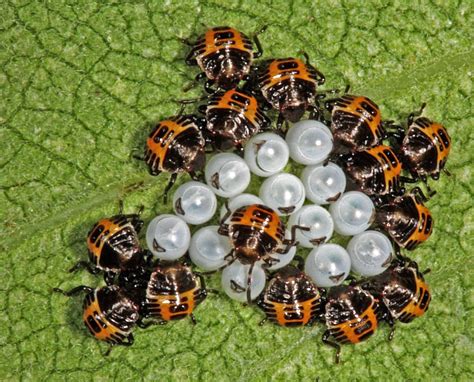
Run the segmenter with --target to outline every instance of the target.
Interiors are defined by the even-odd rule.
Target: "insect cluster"
[[[144,158],[151,175],[170,172],[171,178],[164,192],[166,198],[179,173],[188,173],[193,180],[183,184],[175,190],[172,201],[175,214],[162,214],[151,220],[146,231],[147,250],[141,247],[139,236],[143,223],[138,213],[101,219],[91,230],[87,239],[89,261],[80,261],[71,271],[83,268],[94,274],[103,273],[107,286],[97,289],[82,285],[70,291],[56,290],[67,295],[85,292],[83,321],[94,336],[113,345],[130,345],[133,341],[132,329],[189,317],[195,322],[193,310],[208,296],[203,275],[194,270],[189,261],[206,273],[222,271],[222,289],[230,298],[261,308],[269,322],[282,326],[303,326],[319,322],[326,327],[322,340],[337,349],[336,359],[339,363],[340,344],[359,342],[366,339],[385,321],[393,329],[396,321],[406,323],[424,314],[431,300],[430,290],[417,264],[401,254],[401,249],[411,251],[429,238],[433,227],[433,216],[424,204],[428,199],[419,186],[407,191],[405,185],[422,180],[430,197],[435,193],[428,185],[428,176],[436,180],[444,168],[450,149],[450,137],[443,126],[422,116],[423,109],[409,115],[407,122],[399,125],[383,119],[377,105],[367,97],[330,90],[322,93],[318,88],[325,83],[325,76],[311,65],[306,54],[304,60],[289,58],[255,61],[263,52],[256,33],[253,37],[255,52],[251,39],[233,28],[217,27],[208,30],[192,46],[185,63],[201,68],[195,82],[206,79],[205,88],[209,95],[196,100],[200,114],[178,114],[158,123],[147,139]],[[192,234],[188,225],[203,225],[212,220],[218,210],[218,200],[224,199],[218,225],[201,226]],[[245,192],[253,176],[264,178],[257,196]],[[305,167],[298,176],[283,172],[290,160]],[[352,237],[346,247],[329,242],[334,232],[343,237]],[[298,248],[310,250],[305,260],[296,254]]]

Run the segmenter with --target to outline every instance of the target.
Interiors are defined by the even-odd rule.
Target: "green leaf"
[[[376,380],[473,380],[473,305],[472,250],[474,246],[473,182],[472,171],[474,144],[472,92],[474,57],[472,49],[474,19],[471,1],[345,1],[205,1],[109,2],[3,2],[0,23],[0,80],[1,84],[0,131],[2,146],[0,188],[1,243],[0,280],[0,380],[204,380]],[[426,316],[408,325],[399,325],[393,342],[387,342],[388,329],[385,325],[368,342],[343,348],[341,366],[333,365],[334,351],[321,343],[322,325],[300,329],[285,329],[269,325],[257,326],[263,315],[253,307],[244,307],[222,296],[210,296],[196,311],[198,326],[185,321],[137,332],[133,348],[116,348],[107,359],[100,355],[106,347],[89,337],[81,321],[81,300],[52,294],[51,288],[99,284],[99,279],[85,273],[69,274],[66,270],[79,259],[86,259],[85,234],[96,219],[116,212],[121,198],[129,212],[144,204],[147,222],[156,214],[171,211],[170,205],[163,205],[160,198],[168,177],[150,178],[143,164],[130,158],[132,150],[143,145],[150,123],[178,112],[173,100],[200,95],[200,87],[185,95],[182,90],[198,71],[183,64],[186,51],[178,37],[193,37],[203,30],[203,25],[231,25],[250,34],[266,24],[269,29],[260,36],[265,58],[297,55],[303,48],[327,78],[326,90],[352,84],[353,91],[373,98],[381,107],[385,118],[401,119],[427,101],[426,115],[446,125],[454,141],[447,167],[452,174],[433,184],[438,193],[428,204],[435,217],[435,230],[431,239],[411,254],[423,267],[433,269],[427,277],[433,291],[433,302]],[[210,279],[210,286],[220,288],[217,274]],[[257,190],[259,180],[254,180],[251,190]]]

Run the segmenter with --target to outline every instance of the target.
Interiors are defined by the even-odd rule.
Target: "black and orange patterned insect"
[[[363,150],[381,144],[383,139],[387,136],[381,118],[381,113],[377,105],[367,97],[345,94],[342,97],[326,101],[325,106],[331,113],[331,128],[334,137],[335,145],[340,144],[352,150]]]
[[[266,318],[260,323],[263,324],[267,319],[278,325],[290,327],[308,325],[321,318],[321,294],[309,276],[297,268],[289,265],[276,273],[269,282],[265,290],[259,298],[257,305],[265,312]]]
[[[202,276],[193,272],[190,266],[179,262],[165,263],[156,263],[151,270],[145,267],[123,272],[119,278],[119,285],[126,290],[141,307],[140,314],[145,319],[151,319],[151,322],[164,323],[169,321],[183,319],[189,316],[194,324],[196,322],[193,313],[195,309],[207,296],[207,292],[204,280]]]
[[[433,219],[429,209],[422,203],[427,200],[420,188],[416,187],[406,194],[389,200],[377,208],[376,217],[377,222],[390,236],[396,242],[396,250],[399,255],[399,250],[398,246],[410,250],[415,249],[420,243],[424,242],[430,237],[433,227]]]
[[[266,206],[258,204],[244,206],[232,212],[228,210],[226,215],[222,218],[220,227],[218,232],[222,235],[228,236],[231,239],[232,249],[231,253],[227,256],[231,261],[238,260],[245,265],[250,264],[247,282],[247,288],[240,286],[234,282],[233,285],[241,291],[247,289],[247,302],[251,303],[251,291],[250,287],[251,277],[254,265],[260,260],[264,262],[264,266],[268,267],[278,261],[270,255],[278,253],[285,254],[298,243],[295,241],[296,229],[310,230],[309,228],[296,225],[292,226],[291,239],[285,239],[285,226],[276,212],[272,209]],[[230,223],[225,223],[230,216]]]
[[[418,264],[405,258],[401,258],[396,260],[388,269],[381,274],[374,277],[364,284],[363,288],[368,290],[372,295],[380,301],[381,306],[385,311],[385,320],[388,322],[392,329],[389,336],[389,340],[393,339],[395,321],[399,321],[403,323],[408,323],[418,317],[423,316],[428,309],[431,299],[430,289],[423,276],[431,270],[426,269],[423,273],[419,271]]]
[[[250,72],[253,60],[261,56],[262,49],[256,33],[254,37],[254,41],[257,47],[257,52],[254,52],[251,40],[243,33],[233,28],[224,26],[210,29],[194,43],[188,43],[193,47],[186,58],[187,65],[198,65],[202,71],[196,78],[196,82],[207,77],[207,81],[205,87],[209,93],[213,93],[211,86],[215,84],[217,88],[227,90],[237,87],[240,81],[246,79]]]
[[[266,116],[257,101],[255,97],[241,90],[234,89],[224,92],[216,92],[210,99],[207,105],[203,105],[200,109],[206,116],[207,124],[206,132],[212,145],[220,150],[227,150],[233,147],[238,149],[242,149],[243,144],[254,135],[265,129],[270,125],[270,121]]]
[[[267,61],[258,77],[257,87],[261,92],[263,96],[270,105],[280,112],[277,123],[277,127],[280,128],[284,120],[292,122],[296,122],[300,120],[306,110],[317,111],[316,105],[316,92],[317,86],[322,85],[325,81],[325,76],[310,64],[306,54],[307,63],[295,58],[276,59]]]
[[[196,322],[193,313],[194,309],[206,298],[207,293],[202,276],[195,274],[188,265],[177,263],[162,265],[158,265],[151,274],[146,292],[145,315],[143,316],[165,321],[176,320],[190,317],[194,323]]]
[[[354,344],[365,340],[373,334],[377,328],[382,313],[379,304],[372,294],[357,285],[351,285],[347,286],[340,286],[333,288],[329,291],[325,308],[325,318],[327,329],[324,333],[322,339],[324,343],[336,348],[336,363],[340,363],[340,353],[341,349],[339,344]]]
[[[140,218],[141,209],[137,214],[123,214],[121,205],[119,214],[108,218],[104,218],[95,223],[89,232],[87,238],[87,245],[89,258],[89,262],[85,261],[81,261],[71,268],[70,273],[82,268],[87,269],[90,273],[95,274],[101,271],[105,272],[104,277],[107,284],[111,284],[115,276],[119,271],[141,265],[144,259],[143,253],[139,242],[138,235],[144,223]]]
[[[395,153],[389,146],[380,145],[375,147],[359,151],[354,151],[348,154],[343,154],[339,156],[340,162],[345,170],[347,176],[364,192],[369,195],[377,196],[384,195],[400,195],[404,191],[400,184],[401,164]]]
[[[104,341],[110,344],[110,347],[106,354],[106,356],[115,345],[131,346],[134,341],[132,330],[135,325],[140,325],[139,305],[132,301],[119,286],[114,285],[96,289],[87,286],[81,285],[67,292],[57,288],[52,289],[67,296],[73,296],[87,291],[83,305],[83,322],[90,332],[97,340]]]
[[[397,133],[391,133],[390,136],[396,138],[394,144],[395,149],[401,160],[403,168],[410,172],[413,182],[421,179],[427,186],[427,177],[429,176],[435,180],[439,179],[440,173],[444,168],[448,158],[451,148],[451,139],[445,127],[444,126],[425,117],[414,117],[421,114],[426,104],[423,104],[419,112],[410,114],[407,124],[408,128],[406,132],[403,127],[399,126]],[[432,194],[430,190],[428,186],[428,191]]]
[[[167,172],[172,174],[169,182],[164,192],[165,201],[168,193],[176,180],[178,173],[188,172],[193,179],[196,178],[196,171],[202,170],[205,164],[205,147],[206,143],[203,137],[202,132],[206,124],[205,120],[194,115],[179,115],[158,123],[149,136],[146,143],[144,159],[148,166],[150,174],[155,176],[163,172]]]

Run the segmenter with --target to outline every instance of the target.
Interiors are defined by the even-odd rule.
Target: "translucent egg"
[[[217,205],[216,197],[211,188],[203,183],[195,181],[191,181],[181,185],[175,192],[173,198],[173,205],[175,213],[188,223],[193,225],[202,224],[212,219],[216,211]]]
[[[302,181],[305,187],[306,197],[314,203],[320,205],[328,204],[335,201],[344,191],[346,187],[346,178],[342,169],[334,163],[328,163],[326,166],[322,165],[309,166],[304,169],[301,176]]]
[[[211,271],[219,269],[228,262],[224,259],[230,252],[232,248],[228,238],[218,233],[219,226],[208,226],[202,228],[195,232],[191,239],[189,254],[193,263],[205,271]]]
[[[243,192],[248,186],[250,182],[250,171],[248,166],[244,160],[236,154],[230,153],[220,153],[210,159],[205,168],[205,176],[206,182],[217,195],[227,198],[235,196]]]
[[[380,232],[371,230],[355,235],[349,242],[347,246],[347,250],[351,258],[351,270],[362,276],[374,276],[379,274],[386,270],[389,266],[393,256],[393,249],[392,244],[389,238]]]
[[[233,212],[239,208],[245,206],[255,204],[263,204],[263,202],[258,196],[251,194],[247,193],[243,193],[232,198],[228,200],[228,205],[229,209]],[[220,218],[223,218],[227,212],[225,205],[222,205],[220,212]]]
[[[244,151],[244,158],[252,172],[257,175],[263,177],[267,177],[277,173],[283,170],[287,163],[289,158],[289,151],[288,146],[284,139],[274,133],[266,132],[257,135],[251,138],[246,145]]]
[[[262,183],[259,194],[260,198],[263,200],[264,204],[275,210],[280,215],[289,215],[301,208],[305,200],[305,190],[303,184],[299,178],[291,174],[285,173],[279,173],[268,178]]]
[[[348,277],[351,267],[351,260],[349,255],[345,249],[339,245],[335,244],[324,244],[312,250],[306,259],[305,266],[305,273],[307,273],[319,287],[332,287],[340,284]]]
[[[312,248],[323,243],[328,241],[332,236],[334,228],[334,224],[331,215],[325,208],[315,205],[308,205],[304,206],[290,217],[288,223],[288,229],[295,225],[309,227],[310,231],[296,230],[296,239],[300,245],[306,248]]]
[[[295,123],[289,130],[286,136],[286,141],[289,147],[290,156],[295,162],[306,165],[314,165],[325,161],[329,156],[333,148],[333,137],[329,128],[321,122],[314,120],[305,120]]]
[[[221,280],[222,286],[226,294],[233,299],[242,302],[247,302],[247,282],[250,265],[243,265],[237,259],[234,262],[223,270]],[[266,275],[264,270],[257,264],[255,264],[251,275],[250,290],[251,300],[256,299],[264,289],[266,281]]]
[[[157,258],[164,260],[175,260],[184,255],[187,251],[189,247],[191,238],[190,229],[184,220],[177,216],[168,214],[156,216],[149,224],[146,233],[146,241],[149,249]]]
[[[362,232],[369,228],[374,218],[375,208],[373,202],[368,196],[361,192],[356,191],[352,191],[343,194],[335,203],[331,204],[329,210],[333,218],[335,231],[340,234],[346,236],[351,236]]]

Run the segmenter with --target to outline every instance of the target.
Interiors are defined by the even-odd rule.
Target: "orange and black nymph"
[[[256,34],[254,40],[258,51],[254,52],[251,40],[243,33],[231,27],[223,26],[210,29],[194,43],[187,43],[193,47],[186,58],[187,65],[198,65],[202,71],[196,78],[196,81],[207,77],[205,88],[209,93],[213,93],[212,86],[214,83],[218,89],[228,90],[237,87],[240,81],[246,79],[250,73],[253,60],[261,56],[262,49]]]
[[[81,285],[67,292],[57,288],[52,289],[67,296],[73,296],[87,291],[83,305],[83,322],[93,336],[98,340],[107,342],[112,346],[116,345],[131,346],[134,341],[132,330],[135,325],[140,325],[139,305],[134,302],[119,286],[114,285],[96,289]],[[106,354],[110,353],[111,347],[109,350]]]
[[[307,63],[295,58],[288,58],[268,60],[264,63],[259,75],[256,87],[260,90],[263,96],[270,105],[279,112],[277,127],[280,128],[284,120],[292,122],[296,122],[300,120],[306,110],[317,111],[316,105],[316,92],[317,86],[322,85],[325,81],[325,76],[310,64],[306,55]]]
[[[285,226],[276,212],[272,209],[266,206],[258,204],[253,204],[239,208],[233,212],[228,210],[226,215],[222,218],[218,233],[222,235],[228,236],[231,242],[232,250],[227,256],[231,262],[238,260],[244,265],[250,264],[247,283],[247,301],[251,303],[250,288],[250,280],[254,265],[260,260],[265,263],[263,267],[268,267],[279,261],[271,255],[278,254],[286,254],[291,248],[297,244],[295,237],[297,229],[309,230],[309,228],[293,225],[290,239],[285,239]],[[239,287],[239,292],[246,289],[234,282],[232,285]],[[229,217],[231,222],[226,222]]]
[[[153,323],[164,323],[189,317],[195,324],[195,319],[193,313],[195,309],[207,296],[207,292],[202,275],[194,273],[189,265],[178,262],[159,262],[151,268],[145,267],[139,268],[122,273],[119,278],[119,283],[140,306],[140,314],[143,319],[151,319],[148,324]]]
[[[265,313],[266,317],[261,323],[267,320],[281,326],[291,327],[308,325],[321,318],[321,296],[319,291],[310,277],[296,267],[289,265],[276,273],[269,282],[265,290],[258,299],[257,304]]]
[[[405,195],[389,199],[388,201],[377,208],[376,217],[376,221],[381,228],[388,233],[397,246],[410,250],[414,249],[420,244],[424,242],[430,237],[433,227],[433,219],[430,210],[422,203],[427,200],[420,188],[416,187]],[[400,248],[395,248],[398,252]]]
[[[432,194],[428,186],[427,181],[428,176],[435,180],[439,179],[442,169],[449,174],[444,168],[448,158],[451,148],[451,139],[445,127],[439,123],[432,121],[425,117],[414,117],[421,114],[425,105],[423,104],[421,109],[416,113],[411,113],[408,118],[407,126],[407,130],[400,126],[397,127],[397,132],[388,134],[393,138],[393,145],[402,163],[403,168],[410,172],[412,178],[411,183],[420,179],[427,185],[428,191]]]
[[[347,154],[339,155],[339,161],[344,169],[349,179],[364,193],[375,196],[388,195],[396,196],[403,193],[403,189],[400,184],[400,176],[402,169],[400,161],[390,146],[380,145],[364,150],[351,152]]]
[[[182,319],[188,317],[195,323],[195,319],[193,313],[194,309],[206,298],[207,294],[203,277],[194,273],[191,268],[187,265],[177,262],[165,265],[158,265],[151,274],[146,292],[145,309],[144,317],[165,321]]]
[[[87,243],[89,262],[85,261],[81,261],[71,268],[70,273],[82,268],[87,269],[90,273],[96,274],[103,270],[105,282],[109,285],[112,283],[116,274],[122,270],[132,268],[141,265],[144,258],[142,249],[139,242],[138,235],[144,223],[140,218],[141,209],[137,214],[122,214],[122,207],[120,213],[112,217],[100,219],[92,228],[89,232],[87,238]]]
[[[174,183],[179,173],[187,172],[194,178],[196,177],[195,172],[202,170],[205,164],[205,147],[206,143],[204,138],[202,132],[206,124],[205,120],[194,115],[179,115],[158,123],[149,136],[146,143],[144,159],[148,166],[150,174],[155,176],[163,172],[172,173],[171,178],[164,192],[165,200],[168,192]]]
[[[352,150],[363,150],[381,144],[383,139],[386,138],[386,133],[382,122],[380,109],[373,101],[364,96],[359,96],[346,94],[341,97],[326,101],[325,106],[331,113],[331,128],[336,146],[340,144]]]
[[[402,258],[396,260],[386,271],[368,280],[363,287],[369,291],[372,295],[380,301],[381,306],[385,311],[385,319],[392,328],[389,339],[393,339],[395,321],[399,321],[403,323],[408,323],[418,317],[423,316],[428,309],[431,299],[430,289],[424,278],[424,274],[428,273],[429,269],[424,271],[423,273],[419,271],[417,263],[406,258]]]
[[[270,126],[270,121],[258,103],[257,99],[253,96],[241,90],[235,89],[224,92],[216,92],[210,99],[207,105],[203,105],[199,110],[205,114],[207,122],[206,133],[212,146],[220,150],[227,150],[233,147],[241,150],[248,139]]]
[[[336,363],[340,362],[340,344],[354,344],[365,340],[373,334],[377,328],[382,313],[379,304],[372,294],[357,285],[350,285],[348,286],[340,286],[332,288],[327,297],[327,302],[325,308],[325,320],[327,328],[322,337],[323,342],[335,348],[336,348]]]

